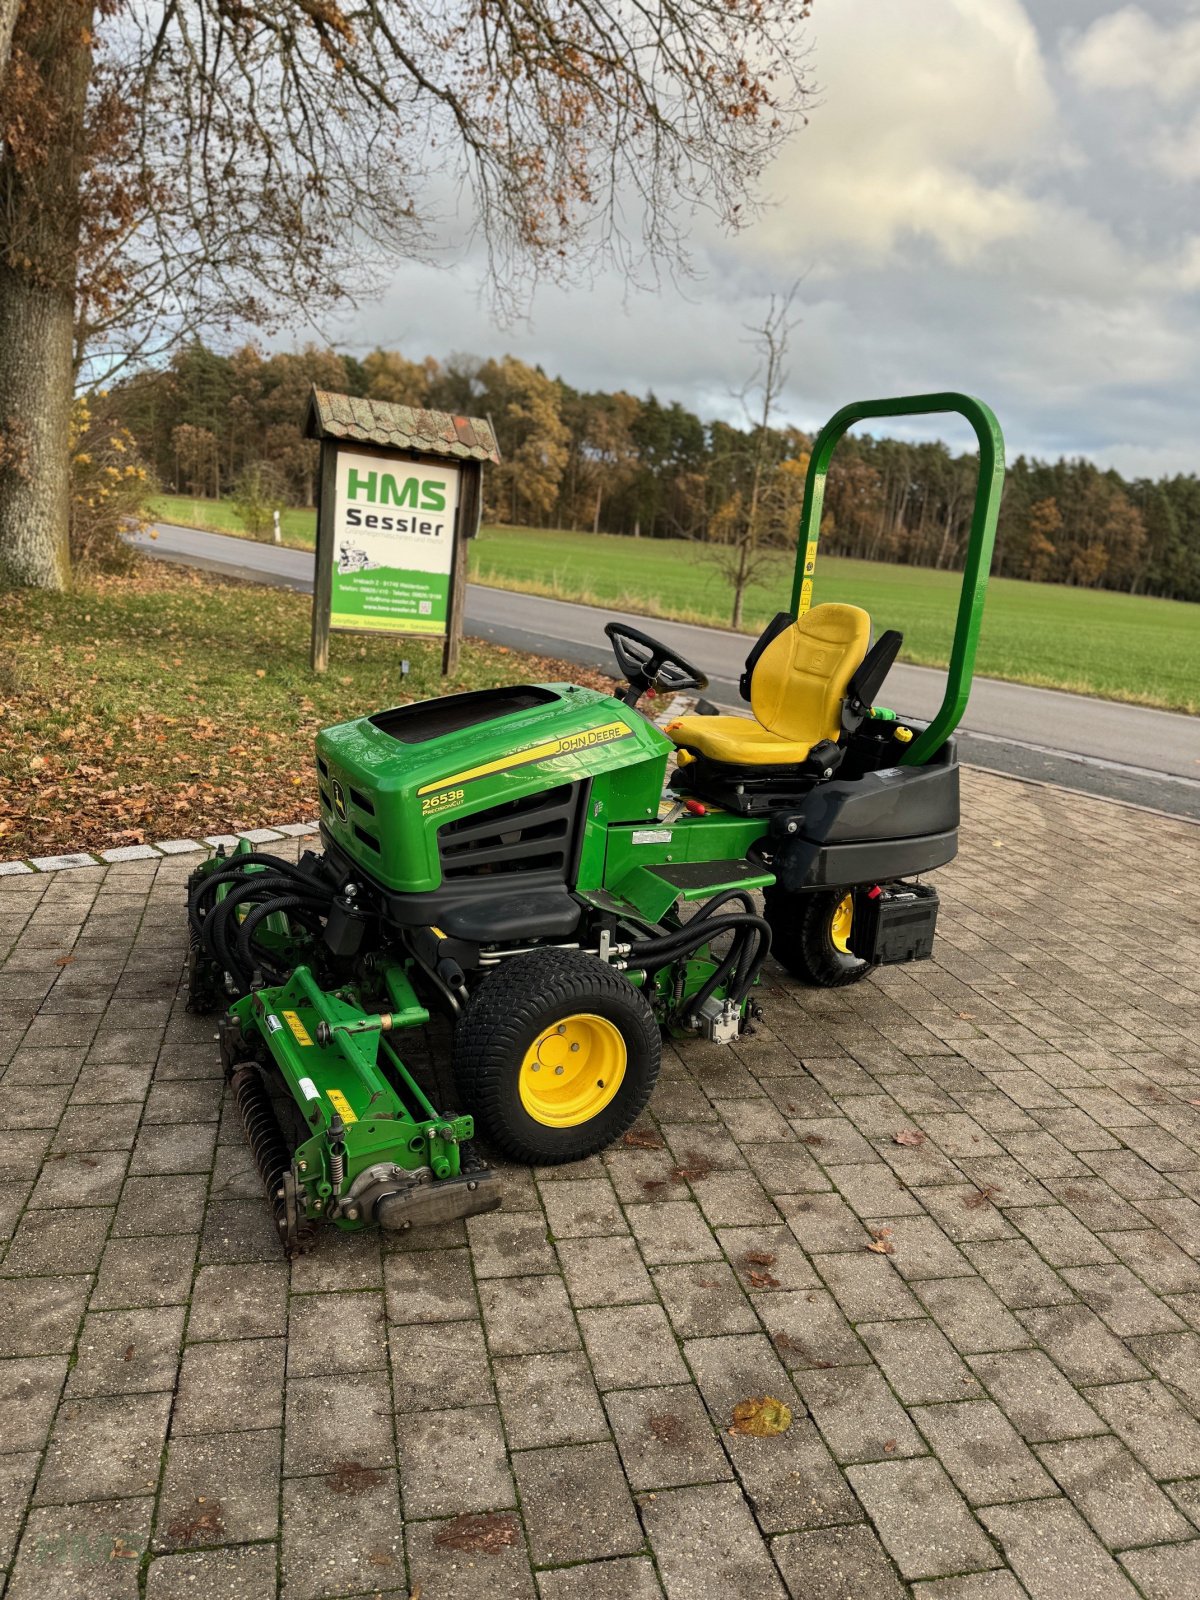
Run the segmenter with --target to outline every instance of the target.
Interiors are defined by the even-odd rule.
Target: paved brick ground
[[[280,1261],[239,1130],[223,1101],[210,1023],[185,1015],[179,990],[187,857],[0,880],[0,1252],[0,1562],[10,1598],[296,1599],[376,1593],[440,1600],[677,1600],[918,1596],[938,1600],[1200,1596],[1200,837],[1195,828],[1047,789],[971,775],[962,858],[938,877],[945,903],[936,962],[886,972],[847,993],[802,991],[774,974],[760,1036],[725,1052],[700,1045],[669,1053],[641,1144],[564,1171],[505,1170],[504,1212],[406,1242],[332,1236],[290,1270]],[[796,1421],[780,1439],[748,1440],[726,1431],[736,1401],[765,1391],[789,1402]]]

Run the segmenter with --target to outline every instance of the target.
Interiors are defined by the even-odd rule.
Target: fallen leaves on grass
[[[498,1555],[503,1549],[515,1546],[518,1541],[516,1517],[510,1513],[489,1513],[485,1514],[462,1514],[440,1527],[434,1535],[433,1543],[439,1548],[465,1552]]]
[[[882,1226],[871,1230],[872,1237],[865,1247],[869,1251],[877,1254],[889,1256],[895,1254],[895,1247],[892,1238],[893,1229],[889,1226]]]
[[[792,1424],[792,1413],[787,1404],[771,1396],[763,1395],[742,1400],[735,1405],[732,1412],[732,1424],[728,1430],[730,1434],[764,1438],[783,1434]]]
[[[399,679],[397,641],[373,638],[365,647],[334,640],[344,678],[308,672],[309,601],[300,594],[222,579],[144,559],[127,576],[98,578],[66,593],[6,589],[0,620],[0,680],[0,827],[6,855],[22,856],[240,830],[267,822],[306,821],[317,806],[313,744],[318,729],[395,704]],[[408,640],[403,647],[413,667],[404,684],[407,697],[417,698],[498,684],[570,680],[607,690],[612,680],[584,668],[517,652],[501,656],[490,646],[467,639],[455,677],[441,679],[439,646]]]
[[[925,1132],[914,1129],[903,1129],[893,1134],[893,1142],[898,1145],[909,1147],[919,1147],[927,1141],[928,1136]]]

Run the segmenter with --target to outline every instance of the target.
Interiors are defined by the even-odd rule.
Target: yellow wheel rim
[[[833,911],[830,928],[831,939],[836,949],[844,955],[851,955],[848,941],[851,929],[853,908],[853,895],[849,892],[839,903]]]
[[[546,1126],[562,1128],[578,1126],[594,1118],[613,1100],[624,1078],[628,1055],[622,1034],[612,1022],[595,1014],[571,1014],[541,1032],[523,1056],[519,1074],[519,1092],[522,1105],[531,1118]]]

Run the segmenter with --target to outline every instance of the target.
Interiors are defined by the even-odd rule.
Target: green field
[[[976,670],[992,677],[1200,714],[1200,605],[998,578],[990,586]],[[472,578],[487,584],[681,620],[728,625],[729,602],[727,583],[700,545],[688,542],[486,526],[470,552]],[[815,599],[855,602],[870,611],[877,629],[896,626],[906,635],[902,660],[934,666],[946,664],[959,585],[957,574],[894,565],[827,558],[818,561]],[[238,533],[237,519],[228,504],[163,497],[153,504],[156,517]],[[746,626],[755,631],[789,601],[790,561],[781,555],[774,576],[750,589],[746,606]],[[314,513],[299,510],[284,513],[285,542],[311,548]]]
[[[240,518],[229,501],[182,496],[161,495],[150,500],[146,509],[154,520],[249,538]],[[316,510],[301,508],[286,508],[281,511],[282,543],[295,548],[314,548]]]

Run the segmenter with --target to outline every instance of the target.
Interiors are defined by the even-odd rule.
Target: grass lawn
[[[977,665],[980,673],[1008,680],[1196,713],[1200,711],[1200,605],[997,578],[990,584]],[[471,576],[487,584],[681,620],[728,625],[729,597],[725,579],[696,543],[486,526],[471,550]],[[958,574],[888,564],[821,558],[817,566],[816,599],[851,601],[870,610],[877,629],[899,627],[905,636],[902,660],[933,666],[946,665],[959,586]],[[232,508],[219,502],[159,498],[154,513],[165,519],[240,533]],[[747,626],[756,631],[789,599],[792,564],[781,554],[775,575],[747,593]],[[297,510],[285,514],[286,542],[311,548],[314,513]]]
[[[309,599],[293,592],[230,582],[145,559],[132,577],[96,580],[67,594],[0,590],[0,859],[245,829],[268,823],[305,820],[317,814],[311,741],[320,727],[412,698],[506,682],[575,678],[608,688],[608,681],[568,665],[467,642],[454,680],[440,679],[440,644],[333,635],[330,671],[315,678],[308,669]],[[399,669],[404,656],[412,663],[406,679]]]

